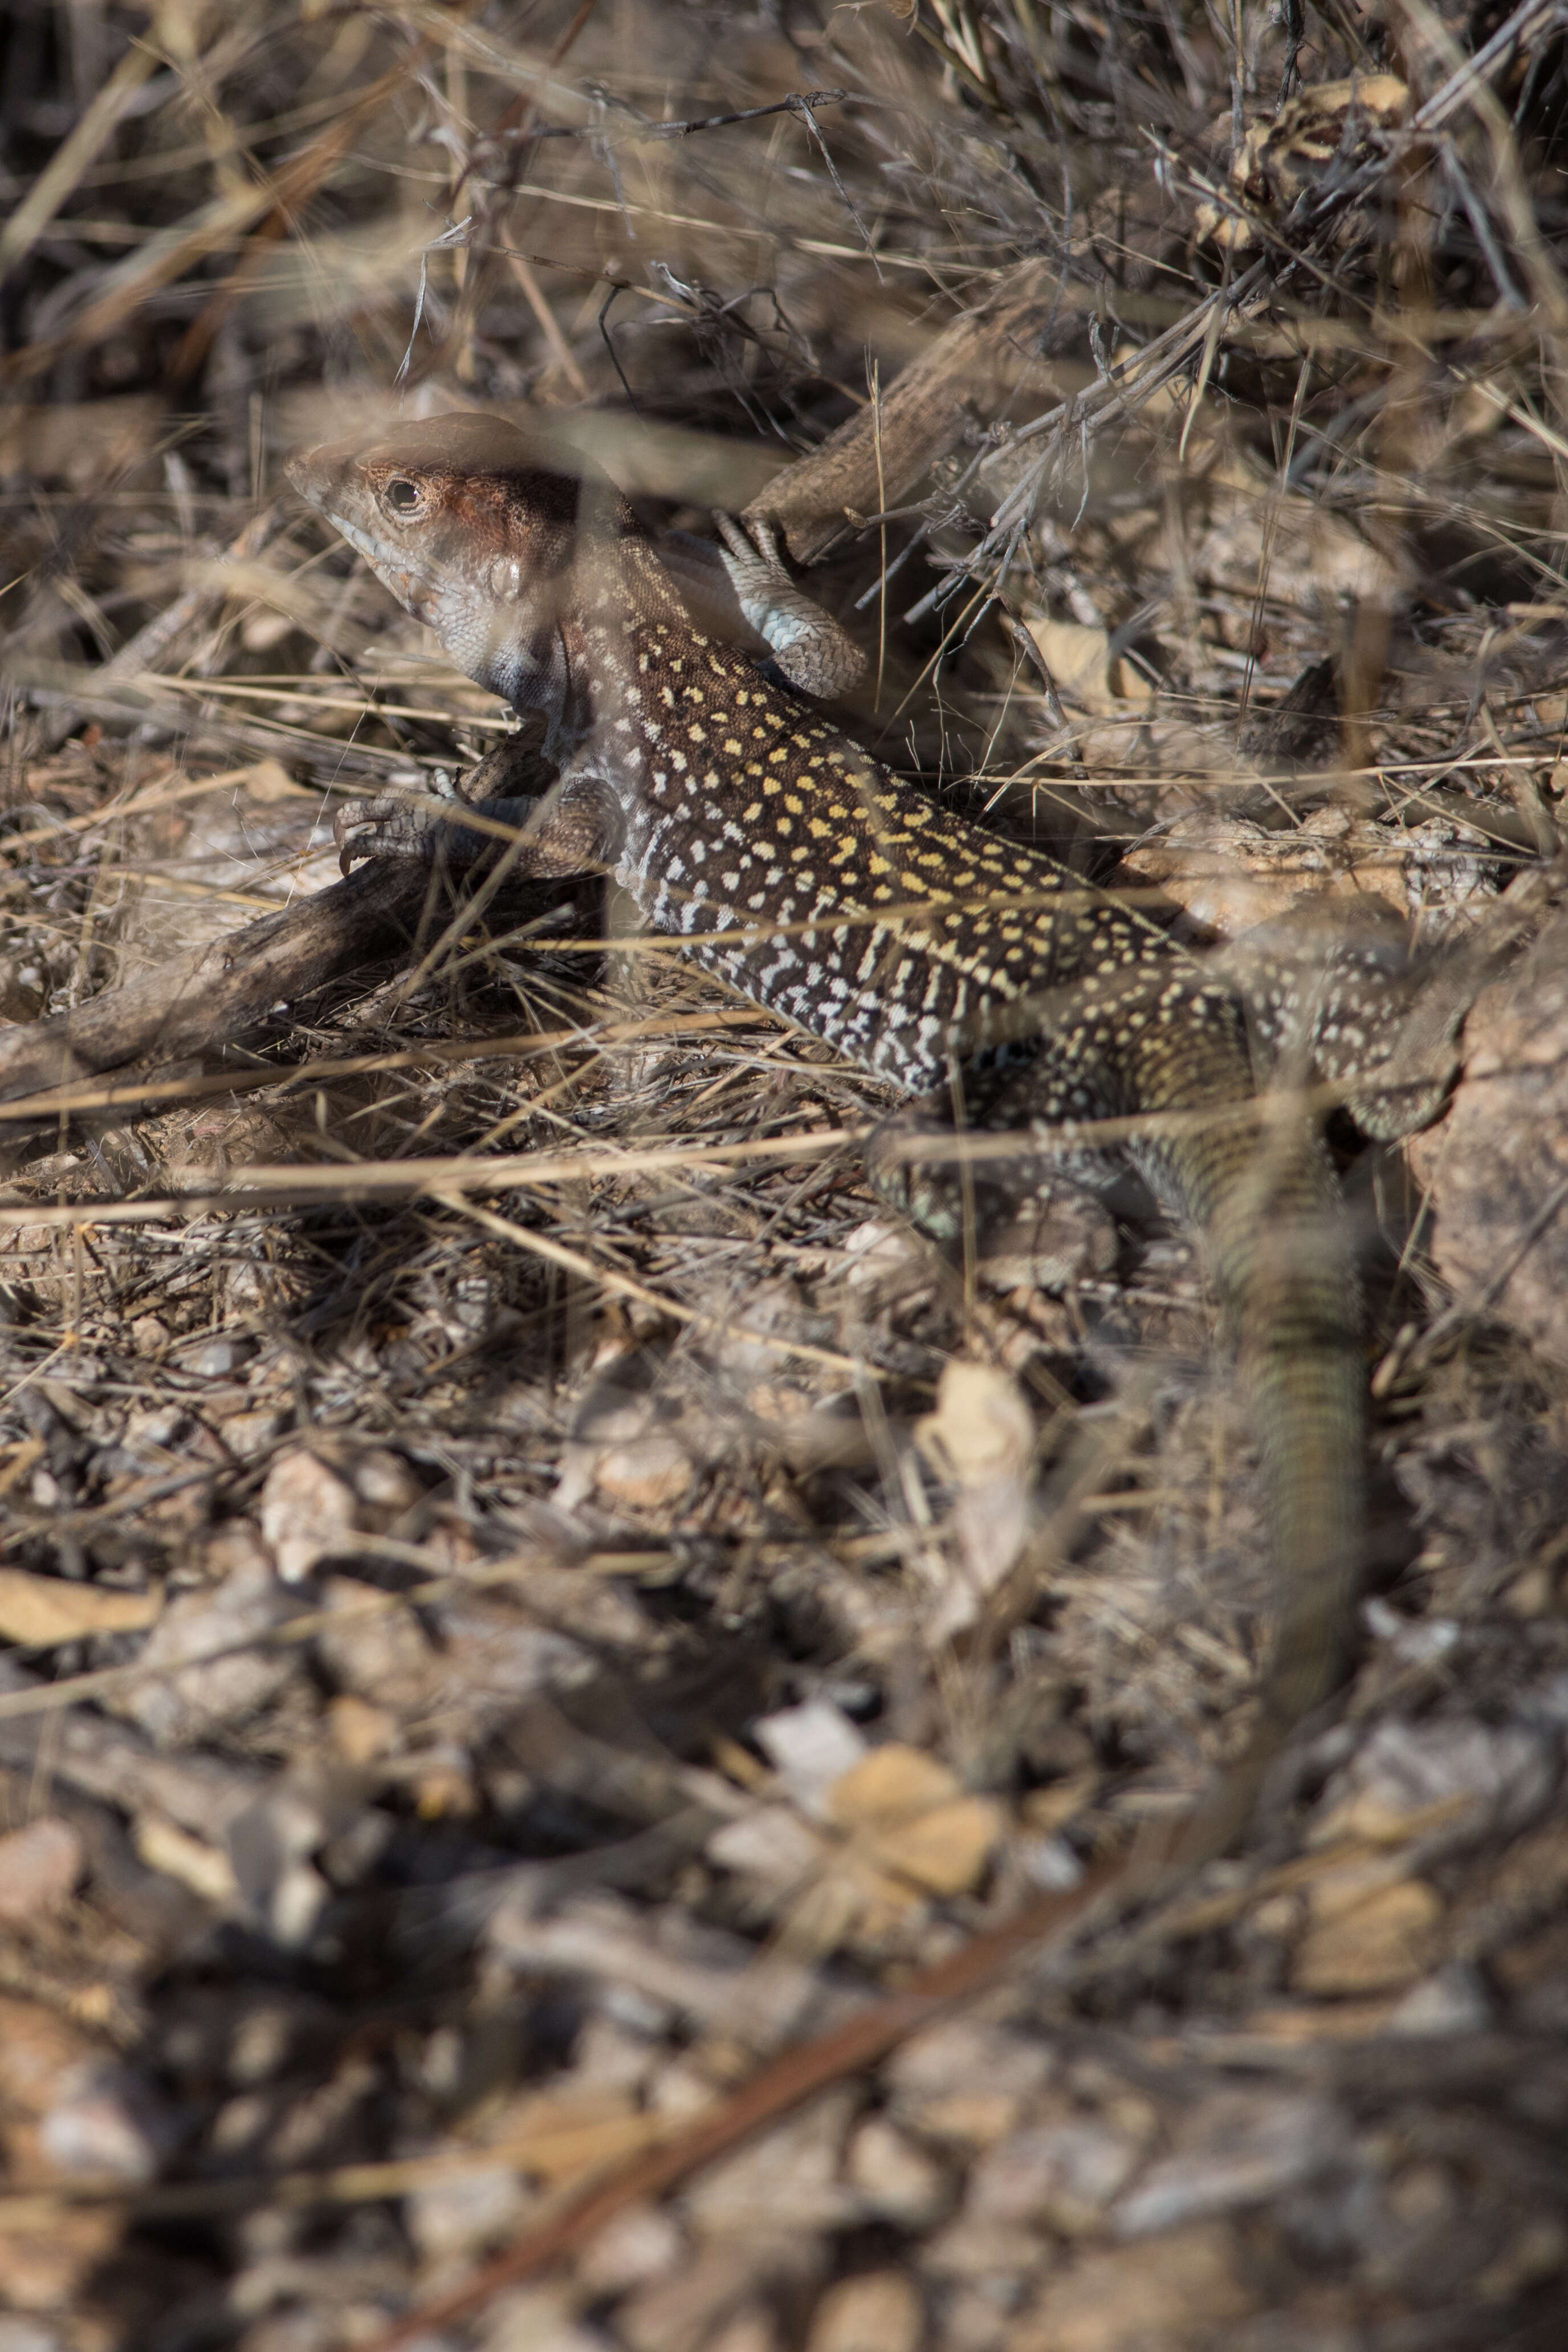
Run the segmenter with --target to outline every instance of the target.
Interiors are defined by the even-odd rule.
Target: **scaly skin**
[[[1201,1230],[1251,1405],[1266,1471],[1279,1625],[1258,1740],[1185,1837],[1185,1864],[1221,1844],[1244,1817],[1268,1757],[1334,1685],[1342,1631],[1356,1585],[1362,1502],[1363,1412],[1357,1287],[1333,1178],[1322,1141],[1287,1096],[1258,1103],[1244,1003],[1139,912],[1085,887],[1048,858],[941,810],[689,619],[676,589],[613,487],[593,472],[569,473],[503,419],[459,415],[402,429],[377,446],[322,448],[293,462],[290,478],[470,676],[525,709],[546,711],[562,782],[528,812],[517,854],[523,872],[611,866],[653,928],[680,936],[694,960],[745,995],[917,1096],[946,1088],[957,1069],[971,1126],[1020,1132],[1026,1191],[1052,1162],[1090,1181],[1108,1159],[1093,1147],[1093,1123],[1155,1116],[1119,1150]],[[1372,1074],[1392,1040],[1376,956],[1357,952],[1301,972],[1285,959],[1266,963],[1249,1010],[1270,1041],[1330,1034],[1318,1066]],[[928,1226],[952,1226],[955,1190],[912,1176],[909,1189]]]

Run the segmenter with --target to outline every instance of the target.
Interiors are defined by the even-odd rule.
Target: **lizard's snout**
[[[285,477],[292,488],[312,506],[319,508],[324,504],[329,482],[340,469],[329,462],[332,454],[325,446],[296,454],[286,462],[284,468]]]

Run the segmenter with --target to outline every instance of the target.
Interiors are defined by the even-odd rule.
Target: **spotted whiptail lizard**
[[[1018,1219],[1053,1167],[1088,1182],[1128,1162],[1198,1227],[1241,1368],[1263,1460],[1277,1589],[1275,1640],[1255,1742],[1177,1842],[1181,1868],[1218,1849],[1245,1819],[1266,1765],[1286,1736],[1332,1689],[1357,1579],[1362,1509],[1363,1396],[1358,1288],[1331,1162],[1297,1093],[1257,1097],[1253,1045],[1286,1055],[1293,1076],[1357,1080],[1363,1126],[1396,1132],[1419,1120],[1380,1112],[1369,1089],[1396,1045],[1398,975],[1376,944],[1296,960],[1263,953],[1241,988],[1174,943],[1162,925],[1023,847],[940,808],[766,674],[749,656],[693,620],[679,586],[612,483],[493,416],[460,414],[402,427],[377,445],[323,447],[293,461],[289,478],[469,676],[524,712],[542,712],[560,781],[543,798],[484,803],[517,826],[513,871],[542,876],[610,867],[654,929],[678,936],[693,960],[744,995],[927,1102],[925,1137],[958,1093],[968,1129],[1018,1139],[1017,1160],[985,1164],[985,1199]],[[841,635],[787,579],[764,535],[755,549],[729,524],[726,560],[738,603],[787,675],[817,690],[844,683]],[[964,1213],[956,1174],[900,1166],[894,1149],[881,1171],[928,1229],[952,1239]],[[1095,1142],[1101,1122],[1116,1123],[1109,1152]],[[1441,1086],[1414,1090],[1428,1116]],[[506,780],[505,753],[482,780]],[[372,845],[398,847],[395,824]]]

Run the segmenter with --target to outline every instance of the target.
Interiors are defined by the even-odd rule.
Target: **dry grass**
[[[65,1092],[0,1126],[0,2352],[338,2352],[444,2291],[594,2167],[630,2152],[870,1986],[938,1957],[1177,1804],[1240,1739],[1270,1609],[1247,1431],[1181,1234],[1096,1226],[1064,1298],[989,1289],[900,1232],[864,1187],[856,1148],[892,1095],[712,989],[594,896],[464,913],[212,1046],[57,1074]],[[852,729],[886,760],[1102,879],[1162,888],[1218,933],[1312,882],[1391,905],[1437,946],[1556,845],[1568,709],[1568,56],[1561,5],[1284,8],[924,0],[919,7],[388,5],[14,0],[0,24],[3,751],[0,1049],[335,878],[330,819],[350,796],[462,772],[509,724],[280,487],[290,449],[401,408],[544,407],[665,528],[705,530],[869,412],[871,487],[795,530],[797,553],[855,508],[810,579],[873,656]],[[1547,951],[1464,1126],[1439,1125],[1406,1161],[1340,1138],[1368,1261],[1377,1470],[1364,1654],[1346,1702],[1198,1911],[1052,1963],[473,2322],[486,2346],[547,2352],[1324,2352],[1559,2344],[1568,2292],[1563,1586],[1568,1349],[1553,1226],[1567,1026]],[[1031,261],[1045,289],[976,361],[930,464],[892,396],[961,311],[1004,298]],[[1491,1154],[1519,1182],[1496,1222]]]

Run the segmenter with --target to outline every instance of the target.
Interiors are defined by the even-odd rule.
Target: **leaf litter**
[[[1563,10],[1106,8],[945,0],[880,9],[164,7],[26,4],[1,27],[6,182],[0,1265],[0,2347],[338,2352],[469,2296],[420,2339],[549,2352],[1130,2352],[1557,2344],[1568,2299],[1565,1469],[1562,915],[1496,977],[1470,1019],[1451,1108],[1401,1155],[1334,1131],[1368,1265],[1375,1478],[1358,1668],[1238,1854],[1169,1913],[1026,1964],[662,2195],[623,2204],[554,2272],[485,2287],[482,2268],[619,2161],[651,2165],[763,2066],[1076,1886],[1240,1744],[1270,1607],[1249,1445],[1186,1237],[1069,1197],[1029,1258],[946,1263],[873,1205],[859,1155],[887,1094],[688,974],[601,891],[451,903],[423,881],[337,883],[331,817],[361,793],[444,791],[511,727],[280,490],[290,449],[400,413],[545,413],[674,534],[768,496],[810,583],[879,655],[848,725],[957,805],[1178,908],[1199,943],[1281,918],[1311,889],[1336,923],[1411,922],[1419,949],[1505,920],[1510,880],[1555,850],[1564,782]]]

